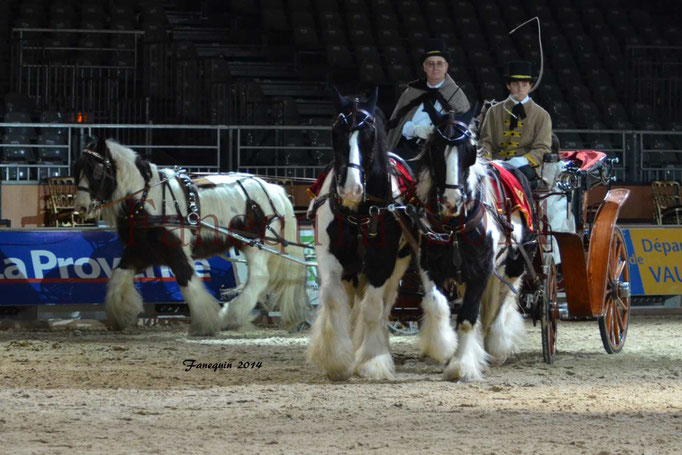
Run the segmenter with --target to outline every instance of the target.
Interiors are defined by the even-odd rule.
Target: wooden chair
[[[74,207],[75,193],[76,188],[73,177],[53,177],[48,179],[49,197],[49,201],[51,224],[57,227],[71,227],[93,225],[95,224],[95,219],[85,220]]]
[[[682,201],[680,195],[680,184],[676,181],[653,181],[651,185],[653,193],[654,203],[655,208],[654,215],[654,220],[658,225],[667,224],[682,224]]]

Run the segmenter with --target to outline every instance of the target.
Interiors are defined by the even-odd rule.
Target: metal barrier
[[[74,115],[87,116],[89,123],[114,118],[124,122],[139,121],[142,103],[137,82],[139,72],[138,59],[144,31],[22,28],[14,28],[12,32],[13,51],[12,72],[12,86],[14,91],[28,95],[39,108],[56,105]]]
[[[178,165],[195,172],[237,171],[270,176],[314,178],[332,159],[330,126],[243,126],[110,124],[0,123],[1,129],[21,128],[64,129],[64,144],[0,144],[0,179],[8,183],[36,183],[49,177],[68,175],[72,164],[92,136],[112,137],[161,167]],[[616,172],[619,181],[625,183],[648,183],[653,180],[682,180],[682,132],[668,131],[640,131],[563,129],[554,131],[560,136],[576,134],[585,138],[577,148],[595,148],[620,159]],[[52,149],[65,150],[64,159],[59,162],[49,162],[41,158],[43,151]],[[595,144],[593,138],[610,138],[610,147],[592,147],[585,144]],[[9,162],[15,151],[22,148],[33,153],[25,153],[26,158]],[[562,141],[562,149],[573,149],[570,141]]]

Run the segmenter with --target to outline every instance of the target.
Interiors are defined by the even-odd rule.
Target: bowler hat
[[[533,76],[531,63],[527,61],[513,61],[507,63],[504,76],[506,82],[517,81],[528,81],[533,82],[536,78]]]

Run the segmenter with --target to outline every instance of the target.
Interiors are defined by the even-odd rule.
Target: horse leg
[[[362,282],[355,286],[349,282],[344,282],[347,292],[350,297],[351,313],[351,329],[354,352],[358,350],[361,344],[365,334],[364,329],[364,324],[360,323],[361,319],[361,304],[362,296],[367,285],[365,277],[363,277]]]
[[[419,348],[421,353],[439,362],[444,362],[452,357],[457,346],[457,339],[450,322],[450,308],[446,298],[437,288],[434,282],[430,280],[424,271],[419,271],[424,289],[424,297],[422,298],[421,305],[424,314],[421,326],[419,332]]]
[[[354,371],[358,376],[376,379],[392,379],[394,375],[394,364],[391,356],[386,333],[388,329],[385,323],[384,314],[384,300],[385,284],[379,287],[375,287],[370,284],[366,289],[362,300],[360,304],[361,308],[357,323],[363,325],[364,336],[360,345],[355,354],[355,364]]]
[[[352,375],[353,357],[353,348],[350,336],[350,300],[354,295],[348,292],[341,278],[340,264],[338,270],[331,272],[318,265],[321,281],[319,296],[320,303],[316,317],[311,328],[310,343],[307,352],[308,361],[323,369],[330,380],[337,381],[346,380]]]
[[[250,322],[250,315],[257,303],[263,296],[267,289],[269,281],[268,260],[266,256],[268,254],[254,247],[243,247],[243,251],[246,257],[248,274],[247,281],[241,293],[231,301],[224,305],[220,312],[220,317],[223,329],[237,329],[242,327],[248,322]]]
[[[451,381],[466,381],[482,379],[482,373],[487,364],[488,356],[484,349],[481,335],[480,326],[477,322],[481,297],[486,285],[486,279],[479,281],[471,280],[466,283],[467,288],[463,300],[463,305],[457,319],[457,333],[459,341],[456,351],[444,371],[444,379]]]
[[[525,328],[522,316],[518,310],[518,296],[522,282],[522,271],[520,276],[517,270],[507,264],[504,275],[516,292],[512,292],[505,284],[499,283],[500,291],[497,298],[499,305],[496,309],[496,315],[485,336],[485,347],[491,358],[491,363],[498,366],[504,363],[510,355],[518,352],[525,337]],[[490,280],[500,282],[496,277]],[[510,273],[518,276],[509,276]]]
[[[135,270],[129,268],[125,268],[120,265],[113,272],[111,278],[107,284],[107,290],[105,300],[105,311],[108,319],[116,330],[122,330],[133,325],[137,322],[138,315],[143,312],[143,300],[134,283]]]
[[[384,298],[384,326],[388,326],[389,319],[391,314],[392,308],[396,301],[399,293],[400,282],[409,266],[411,258],[409,254],[405,257],[399,257],[396,262],[396,266],[391,276],[387,282],[385,287]],[[386,343],[389,344],[389,333],[386,329]]]
[[[193,261],[182,249],[178,248],[177,251],[170,252],[170,261],[169,266],[175,276],[182,295],[189,308],[191,320],[189,331],[189,335],[194,336],[212,336],[217,334],[220,329],[220,321],[218,314],[220,310],[220,306],[216,298],[210,294],[195,271]]]

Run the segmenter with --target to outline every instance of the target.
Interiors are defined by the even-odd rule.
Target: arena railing
[[[329,126],[197,125],[104,124],[11,123],[0,123],[0,129],[35,128],[42,132],[51,129],[64,129],[64,144],[47,145],[34,143],[18,144],[0,144],[0,179],[5,183],[37,183],[49,177],[69,175],[73,161],[77,159],[90,137],[101,136],[115,139],[134,150],[161,167],[179,166],[193,172],[237,171],[276,177],[313,179],[331,160],[331,132]],[[556,129],[557,135],[576,134],[585,139],[579,148],[588,149],[595,135],[610,137],[612,147],[599,149],[610,156],[620,158],[615,172],[620,183],[646,184],[653,180],[682,180],[682,132],[659,131],[562,129]],[[23,148],[32,150],[33,159],[22,162],[7,162],[4,151],[13,148]],[[65,150],[65,159],[59,163],[41,161],[39,151],[51,148]],[[645,146],[660,136],[666,136],[666,141],[672,148],[649,148]],[[564,143],[562,149],[572,149],[572,144]]]

